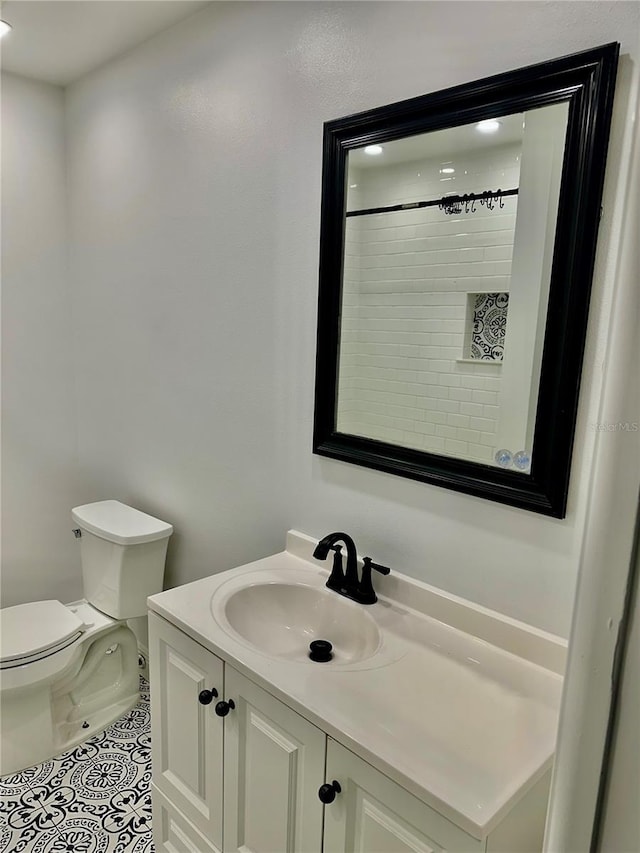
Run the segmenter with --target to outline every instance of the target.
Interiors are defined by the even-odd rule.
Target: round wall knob
[[[201,691],[198,696],[198,701],[203,705],[207,705],[211,703],[213,699],[217,697],[218,693],[216,689],[212,687],[211,691],[206,689]]]
[[[322,803],[329,804],[335,800],[336,794],[341,793],[341,785],[335,780],[331,783],[325,783],[319,788],[318,795]]]
[[[226,701],[222,700],[216,704],[215,708],[215,712],[217,716],[223,717],[227,716],[228,713],[235,708],[235,704],[233,700]]]

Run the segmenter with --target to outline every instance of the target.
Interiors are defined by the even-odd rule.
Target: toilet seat
[[[5,608],[1,611],[0,628],[0,670],[21,666],[41,660],[62,650],[74,643],[83,635],[87,626],[74,612],[57,600],[47,600],[28,603]]]

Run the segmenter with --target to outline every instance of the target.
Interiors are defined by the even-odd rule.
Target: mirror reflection
[[[431,453],[502,467],[528,474],[530,469],[568,111],[566,102],[484,121],[350,150],[347,156],[345,229],[336,425],[337,431]]]

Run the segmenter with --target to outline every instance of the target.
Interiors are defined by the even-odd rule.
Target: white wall
[[[567,122],[568,106],[566,102],[531,111],[526,114],[520,173],[520,188],[518,214],[514,240],[509,303],[509,315],[504,344],[504,363],[499,404],[501,414],[497,440],[500,447],[525,449],[531,453],[533,445],[544,339],[555,237]]]
[[[601,782],[607,777],[609,758],[604,752],[611,712],[612,681],[624,638],[621,625],[633,557],[634,531],[638,529],[638,496],[640,492],[640,456],[637,433],[631,425],[640,423],[640,384],[636,381],[640,332],[640,257],[637,237],[640,232],[640,136],[637,117],[640,112],[640,68],[636,62],[634,69],[627,69],[632,107],[624,133],[620,134],[625,150],[624,167],[616,178],[628,197],[613,213],[623,235],[619,252],[608,261],[616,279],[612,290],[611,333],[607,336],[606,381],[599,411],[589,501],[569,649],[567,674],[565,678],[545,843],[548,851],[581,851],[590,848]],[[623,783],[611,786],[607,796],[604,843],[618,844],[638,837],[637,811],[628,805],[634,802],[632,784],[638,784],[638,766],[625,778],[625,760],[616,768],[619,761],[614,752],[613,774]],[[626,750],[637,738],[637,702],[633,701],[637,685],[637,656],[634,673],[633,656],[623,684],[621,715],[631,726],[618,734],[621,750]],[[631,655],[637,623],[628,639],[627,653]],[[633,756],[625,753],[625,759],[633,763]],[[637,587],[634,617],[637,621]]]
[[[630,805],[640,803],[640,739],[638,735],[638,709],[640,705],[640,596],[638,592],[640,588],[640,553],[635,566],[636,581],[632,599],[630,621],[626,643],[626,648],[617,721],[612,749],[602,831],[599,848],[602,853],[634,853],[640,849],[640,814],[637,808]]]
[[[553,631],[567,633],[582,532],[594,417],[602,383],[601,365],[611,283],[606,264],[619,236],[610,223],[615,181],[609,180],[586,359],[568,516],[561,521],[311,455],[322,131],[322,121],[617,39],[632,53],[638,26],[638,7],[623,3],[262,3],[214,4],[71,87],[66,95],[73,276],[72,310],[78,387],[79,459],[86,481],[81,500],[118,497],[165,518],[177,527],[169,551],[169,583],[181,583],[281,548],[287,526],[320,536],[337,528],[352,532],[362,552],[410,574]],[[620,148],[616,134],[626,115],[626,76],[623,70],[608,174],[618,173]]]
[[[640,423],[640,384],[637,380],[640,307],[638,235],[640,231],[640,137],[637,118],[640,113],[640,69],[637,62],[633,68],[623,64],[621,68],[629,87],[629,109],[626,126],[617,128],[616,141],[624,150],[620,171],[614,176],[625,202],[604,209],[622,235],[618,252],[608,252],[607,265],[612,282],[605,295],[611,303],[609,328],[598,331],[605,344],[605,381],[594,431],[594,443],[584,535],[579,557],[580,568],[569,644],[544,849],[550,853],[580,853],[591,848],[600,784],[607,771],[604,751],[611,709],[612,687],[617,656],[622,647],[621,623],[632,559],[640,490],[640,435],[631,425]],[[610,838],[633,838],[636,812],[628,807],[633,800],[621,784],[609,801],[610,812],[623,822],[612,830]],[[634,723],[637,719],[637,705],[626,708]],[[623,709],[628,700],[623,694]]]
[[[7,606],[36,598],[72,600],[81,594],[78,550],[72,535],[70,510],[77,498],[76,429],[67,250],[63,89],[6,74],[2,75],[2,476],[2,605]]]

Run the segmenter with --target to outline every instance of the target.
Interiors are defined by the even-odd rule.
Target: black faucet
[[[390,569],[375,563],[368,556],[363,559],[362,579],[358,579],[357,554],[355,543],[350,536],[342,532],[336,532],[326,536],[319,541],[313,553],[314,558],[321,560],[326,560],[330,549],[334,551],[333,569],[327,582],[326,586],[344,596],[363,604],[373,604],[378,600],[371,581],[371,569],[386,575],[390,573]],[[346,572],[343,572],[341,546],[336,544],[341,541],[346,545],[347,553],[347,559]]]
[[[326,536],[319,541],[313,553],[314,558],[321,560],[326,560],[330,549],[335,551],[333,569],[326,585],[330,589],[352,598],[358,586],[357,555],[355,543],[349,535],[341,532],[336,532]],[[335,544],[341,540],[347,548],[347,561],[346,574],[342,570],[342,560],[341,547]]]

